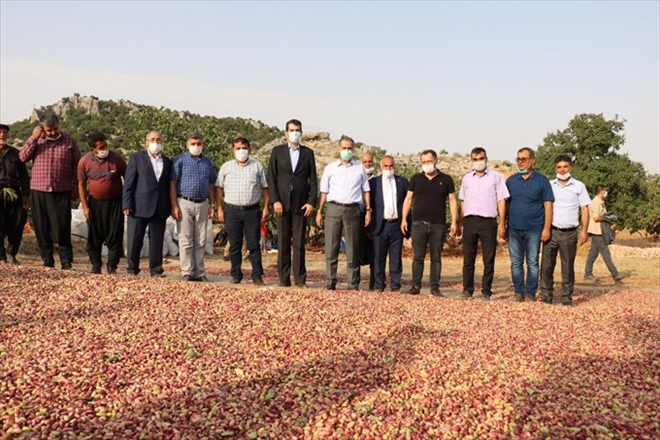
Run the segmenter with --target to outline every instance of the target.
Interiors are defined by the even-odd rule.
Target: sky
[[[334,140],[344,134],[392,153],[413,153],[429,148],[467,154],[475,145],[486,148],[491,159],[512,160],[520,146],[538,147],[548,133],[564,129],[577,113],[602,113],[607,119],[624,118],[626,142],[621,150],[654,174],[660,172],[660,1],[518,2],[376,2],[265,2],[47,1],[40,2],[0,0],[0,122],[9,123],[28,118],[33,107],[47,106],[75,93],[96,96],[103,100],[127,99],[134,102],[207,115],[252,118],[282,128],[287,119],[300,118],[306,131],[328,131]]]

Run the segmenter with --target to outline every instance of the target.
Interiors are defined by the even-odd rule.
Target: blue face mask
[[[342,160],[347,161],[351,160],[353,156],[353,152],[350,150],[341,150],[340,152],[340,156]]]

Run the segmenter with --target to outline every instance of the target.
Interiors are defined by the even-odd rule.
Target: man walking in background
[[[354,140],[347,136],[342,136],[339,142],[340,159],[330,163],[325,167],[321,178],[320,189],[321,195],[316,220],[318,227],[323,228],[324,224],[322,214],[322,207],[328,202],[325,219],[325,254],[327,278],[326,290],[336,290],[338,261],[341,237],[345,234],[346,244],[346,263],[347,289],[352,290],[359,290],[359,262],[358,255],[359,249],[360,230],[370,224],[372,211],[369,193],[370,188],[365,169],[360,162],[353,160],[354,150]],[[366,216],[364,224],[360,224],[360,211],[359,206],[364,201]]]
[[[582,229],[579,236],[579,243],[584,244],[587,240],[587,230],[589,222],[589,216],[588,207],[591,201],[586,188],[583,183],[571,177],[572,163],[571,158],[565,155],[558,155],[555,160],[556,179],[550,182],[554,196],[551,233],[550,239],[543,247],[541,269],[541,290],[543,303],[552,304],[554,283],[554,271],[558,252],[561,260],[562,288],[562,304],[566,306],[574,306],[572,299],[575,278],[574,265],[577,252],[578,235],[577,230],[579,224],[578,213],[581,215]]]
[[[233,151],[235,159],[225,162],[219,170],[216,182],[216,197],[218,205],[218,220],[225,225],[230,245],[229,255],[231,264],[231,271],[232,283],[237,284],[242,281],[243,273],[241,267],[243,242],[245,238],[252,268],[252,280],[255,286],[264,286],[262,256],[259,244],[261,221],[267,219],[269,212],[269,195],[265,169],[259,162],[249,157],[250,144],[247,139],[240,137],[233,141]],[[260,202],[263,195],[263,208],[260,210]]]
[[[169,192],[172,161],[162,153],[162,139],[159,131],[150,131],[146,137],[144,150],[130,155],[124,183],[122,206],[123,212],[127,217],[127,248],[128,274],[135,275],[139,273],[140,256],[143,245],[145,230],[149,227],[149,260],[150,276],[155,277],[164,277],[163,265],[163,247],[166,221],[171,213],[171,206]]]
[[[302,123],[298,120],[292,119],[286,122],[285,130],[286,144],[276,146],[271,153],[267,177],[270,199],[273,204],[273,208],[278,234],[278,254],[277,261],[280,286],[291,286],[290,277],[292,270],[296,287],[307,287],[306,282],[307,274],[305,262],[305,240],[308,218],[314,211],[317,200],[317,180],[316,165],[313,150],[301,144],[302,130]],[[293,265],[291,256],[293,248]]]
[[[88,229],[87,250],[90,262],[92,266],[91,273],[100,274],[102,265],[102,248],[104,241],[108,248],[108,256],[106,269],[109,274],[115,274],[121,257],[124,231],[124,217],[122,211],[122,180],[125,176],[127,167],[126,163],[120,154],[109,150],[106,136],[98,132],[93,132],[88,137],[89,152],[82,157],[78,165],[78,186],[83,212],[87,221]]]
[[[59,119],[54,114],[43,117],[19,153],[20,160],[24,162],[33,161],[30,189],[30,204],[35,234],[44,266],[54,268],[53,244],[58,242],[60,263],[63,270],[72,270],[73,250],[71,240],[71,201],[78,198],[77,166],[81,156],[77,143],[73,137],[67,134],[61,133]]]
[[[217,176],[213,165],[209,158],[203,155],[205,144],[202,134],[198,132],[193,132],[188,137],[186,144],[188,151],[177,156],[173,162],[170,185],[170,202],[172,206],[172,216],[177,222],[179,245],[179,252],[182,280],[187,281],[207,281],[204,262],[208,222],[214,216],[215,202],[215,195],[214,184]]]
[[[472,298],[474,291],[475,262],[478,250],[478,244],[481,243],[483,267],[481,298],[487,301],[491,298],[494,273],[498,234],[500,238],[505,238],[505,219],[506,199],[510,196],[501,173],[492,170],[487,167],[488,159],[485,149],[476,146],[470,153],[473,171],[466,174],[463,178],[459,192],[459,199],[462,200],[461,211],[463,242],[463,291],[460,296],[463,300]]]
[[[620,281],[626,277],[618,271],[612,260],[609,245],[611,238],[609,240],[603,233],[602,223],[608,223],[606,216],[607,211],[604,202],[608,195],[607,186],[600,184],[595,187],[596,195],[591,202],[589,206],[589,219],[588,234],[591,239],[591,245],[586,262],[584,280],[595,281],[598,279],[593,275],[593,266],[600,253],[614,281]]]
[[[525,147],[518,150],[516,160],[518,172],[507,179],[506,184],[510,194],[507,204],[507,230],[508,244],[511,263],[511,274],[515,291],[515,299],[519,302],[525,301],[532,302],[536,300],[539,278],[539,255],[541,242],[547,242],[551,237],[554,195],[548,179],[533,169],[536,160],[534,151],[530,148]],[[527,263],[527,275],[525,279],[523,262]]]
[[[420,294],[424,265],[425,255],[428,247],[431,261],[429,278],[430,284],[430,294],[439,297],[443,297],[439,287],[442,266],[441,255],[446,233],[446,209],[449,204],[451,217],[450,234],[454,235],[459,233],[457,221],[458,209],[453,179],[448,175],[440,172],[437,168],[437,153],[432,150],[424,150],[419,157],[422,167],[422,173],[414,175],[411,179],[403,206],[403,217],[401,225],[401,230],[404,235],[411,232],[414,255],[412,267],[412,287],[407,294],[416,295]],[[412,226],[407,220],[412,208]]]
[[[395,174],[395,162],[393,156],[383,156],[380,163],[381,175],[369,180],[370,188],[371,205],[373,209],[373,219],[367,230],[373,237],[374,265],[373,275],[375,279],[375,287],[377,291],[383,292],[386,286],[386,261],[389,255],[390,288],[394,293],[401,290],[401,280],[403,271],[402,258],[402,251],[404,235],[401,230],[401,226],[403,214],[403,205],[408,189],[409,180]]]
[[[361,229],[359,252],[358,256],[359,260],[358,272],[361,273],[361,266],[369,266],[369,290],[374,290],[375,286],[374,245],[373,235],[368,231],[366,226]],[[375,172],[373,155],[367,152],[361,155],[360,159],[362,164],[365,168],[367,174],[367,178],[371,180]],[[366,211],[364,203],[360,203],[360,223],[364,225],[366,216]],[[372,208],[374,208],[373,203],[372,199]],[[373,223],[373,214],[372,216],[372,225]]]
[[[26,209],[29,204],[30,181],[26,166],[20,159],[18,150],[8,144],[9,125],[0,124],[0,262],[7,262],[7,254],[9,258],[9,262],[13,264],[19,264],[16,255],[19,250],[27,217]],[[5,236],[7,240],[7,247],[5,250]]]

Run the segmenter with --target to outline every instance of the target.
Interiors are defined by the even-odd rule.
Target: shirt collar
[[[488,175],[490,173],[490,169],[488,168],[486,168],[484,172],[484,175]],[[473,176],[477,175],[477,171],[476,170],[472,170],[471,175],[472,173],[472,177]]]

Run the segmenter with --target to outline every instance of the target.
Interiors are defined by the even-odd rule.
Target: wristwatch
[[[367,206],[366,211],[371,212],[372,210],[372,208],[368,207]]]

